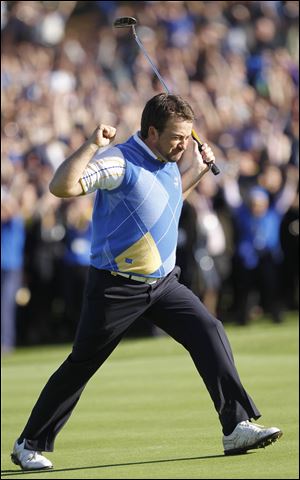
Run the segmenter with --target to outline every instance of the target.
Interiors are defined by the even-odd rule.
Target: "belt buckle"
[[[146,283],[150,284],[151,285],[157,283],[158,279],[153,278],[153,279],[150,277],[148,277]]]
[[[126,278],[132,279],[136,281],[142,282],[151,285],[157,283],[158,279],[153,278],[149,277],[138,276],[133,274],[126,273],[113,271],[110,271],[110,273],[114,276],[118,276],[118,275],[122,276]]]

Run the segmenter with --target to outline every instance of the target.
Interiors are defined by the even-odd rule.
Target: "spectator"
[[[64,215],[65,235],[63,241],[65,247],[62,259],[63,263],[62,268],[62,290],[64,302],[64,315],[62,323],[60,327],[60,338],[66,341],[71,341],[74,335],[80,316],[84,287],[87,273],[90,262],[90,253],[92,226],[91,217],[92,205],[90,197],[75,198],[68,203]]]
[[[272,204],[267,191],[261,187],[257,186],[250,188],[245,199],[241,196],[238,183],[235,179],[224,176],[224,192],[226,200],[232,209],[236,234],[236,289],[235,296],[236,320],[238,324],[243,325],[249,323],[251,304],[251,294],[253,290],[260,294],[260,304],[266,313],[270,313],[275,324],[282,321],[282,305],[280,305],[280,267],[282,259],[282,252],[280,246],[280,228],[283,217],[291,205],[294,199],[298,184],[296,173],[292,167],[292,171],[288,177],[284,187]]]
[[[31,293],[31,297],[26,310],[27,330],[22,340],[26,344],[50,343],[52,339],[59,340],[60,325],[63,319],[63,306],[62,293],[60,289],[60,280],[62,273],[63,240],[65,233],[65,227],[62,222],[62,218],[59,201],[48,192],[39,198],[34,206],[34,212],[26,230],[25,258],[26,264],[26,280],[27,286]]]
[[[198,295],[202,298],[203,302],[212,314],[216,316],[219,311],[222,286],[230,273],[230,268],[231,261],[228,250],[229,242],[225,232],[226,228],[220,211],[216,211],[216,205],[214,201],[216,199],[218,187],[212,176],[203,179],[201,186],[199,184],[189,197],[189,202],[194,206],[196,213],[196,220],[197,238],[194,253],[198,269]]]
[[[288,310],[299,311],[299,191],[298,191],[291,206],[285,214],[282,220],[280,232],[281,245],[283,252],[283,265],[281,281],[281,286],[283,293],[284,306]]]
[[[183,204],[182,211],[179,223],[178,239],[176,255],[177,263],[181,269],[181,278],[183,283],[190,288],[197,294],[199,294],[199,289],[197,271],[197,263],[195,257],[195,252],[197,241],[197,218],[195,209],[190,202],[186,200]]]
[[[16,329],[16,312],[17,306],[16,299],[16,295],[22,284],[23,262],[23,256],[25,237],[24,221],[20,213],[20,206],[17,199],[10,193],[9,188],[13,180],[14,170],[12,165],[6,161],[2,167],[2,171],[1,179],[2,183],[1,190],[1,352],[4,354],[13,351],[16,345],[17,334]]]

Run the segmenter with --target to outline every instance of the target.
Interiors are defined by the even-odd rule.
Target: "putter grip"
[[[200,140],[198,136],[194,130],[192,132],[192,136],[195,141],[197,142],[200,153],[201,153],[202,148],[203,144]],[[220,170],[214,162],[213,164],[209,165],[209,167],[214,175],[218,175],[220,172]]]
[[[212,172],[214,175],[218,175],[220,172],[220,170],[216,164],[212,164],[210,168]]]

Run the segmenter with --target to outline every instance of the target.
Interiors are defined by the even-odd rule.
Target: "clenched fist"
[[[215,162],[215,157],[213,152],[210,146],[205,143],[202,145],[201,152],[199,150],[198,143],[194,140],[192,140],[192,159],[191,166],[194,170],[196,175],[200,173],[206,173],[209,169],[211,164]]]
[[[204,143],[202,146],[201,152],[201,156],[204,163],[206,164],[210,164],[215,162],[215,156],[211,148],[208,144]]]
[[[90,141],[94,144],[99,148],[104,147],[110,144],[110,143],[114,138],[116,134],[116,129],[112,126],[100,124],[95,130],[92,135]]]

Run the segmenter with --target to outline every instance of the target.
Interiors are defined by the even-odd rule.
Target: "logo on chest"
[[[177,189],[178,188],[180,183],[179,180],[178,176],[175,176],[173,180],[174,185]]]

